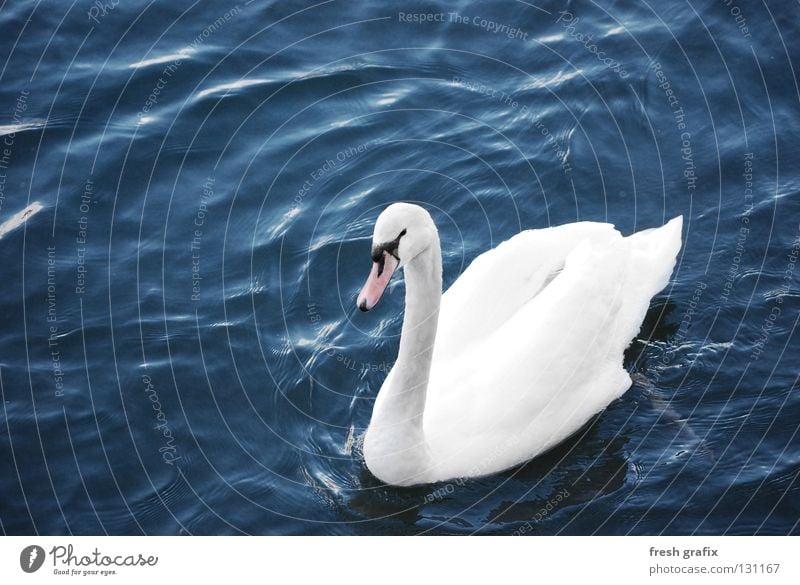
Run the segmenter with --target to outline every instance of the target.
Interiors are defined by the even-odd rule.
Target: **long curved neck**
[[[437,329],[442,289],[442,265],[440,245],[438,239],[434,243],[405,267],[405,311],[397,362],[394,367],[397,371],[393,386],[398,391],[403,393],[404,410],[409,416],[418,417],[420,426],[424,407]]]
[[[437,329],[442,289],[442,268],[440,244],[437,237],[430,247],[405,265],[405,312],[398,357],[376,400],[364,447],[368,464],[373,473],[383,480],[397,485],[409,485],[415,483],[416,474],[427,467],[428,452],[423,431],[423,415]]]

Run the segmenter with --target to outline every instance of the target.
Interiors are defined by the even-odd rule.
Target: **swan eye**
[[[396,258],[399,263],[400,259],[398,253],[399,246],[400,240],[406,233],[406,229],[403,229],[396,239],[392,242],[387,249],[387,252]]]
[[[383,269],[383,253],[386,252],[393,256],[399,261],[398,251],[400,239],[407,233],[407,229],[403,229],[398,236],[393,241],[373,246],[371,257],[374,262],[380,263],[378,275],[380,275]]]
[[[408,231],[404,228],[393,242],[391,242],[387,248],[387,252],[393,256],[399,261],[400,259],[398,255],[398,251],[400,240]]]

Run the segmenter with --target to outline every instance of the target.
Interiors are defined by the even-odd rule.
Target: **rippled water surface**
[[[0,530],[9,534],[418,534],[711,534],[797,534],[800,515],[798,362],[800,169],[797,3],[699,2],[347,2],[335,0],[313,4],[256,1],[235,3],[71,3],[5,2],[0,9],[0,224],[35,201],[44,206],[0,237],[0,382]],[[626,358],[635,385],[566,443],[523,467],[481,479],[402,489],[383,486],[364,467],[359,445],[378,389],[396,355],[402,316],[402,277],[394,282],[380,309],[364,315],[355,310],[354,295],[368,272],[371,226],[382,207],[394,200],[416,201],[429,209],[441,229],[446,287],[481,253],[523,229],[584,220],[611,221],[626,235],[684,214],[684,246],[671,285],[659,294]]]

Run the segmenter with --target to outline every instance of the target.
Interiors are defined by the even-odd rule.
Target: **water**
[[[0,129],[3,137],[0,224],[36,201],[45,207],[2,237],[0,472],[0,529],[7,534],[512,534],[798,534],[800,452],[797,352],[800,159],[797,6],[705,3],[458,2],[458,4],[358,2],[151,5],[140,2],[58,4],[4,3],[0,12]],[[393,200],[417,201],[432,212],[442,236],[446,286],[479,254],[523,229],[583,220],[610,220],[625,234],[685,215],[685,244],[671,285],[655,299],[641,334],[626,355],[635,385],[565,444],[525,466],[485,478],[403,489],[384,486],[367,472],[358,447],[377,390],[396,356],[402,316],[402,277],[376,311],[359,314],[353,300],[368,271],[371,226],[380,209]],[[420,23],[405,14],[443,14]]]

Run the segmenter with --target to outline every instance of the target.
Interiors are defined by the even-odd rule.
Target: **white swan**
[[[371,473],[386,483],[403,486],[484,475],[501,471],[537,456],[569,436],[630,387],[632,381],[622,366],[624,351],[638,332],[652,297],[668,283],[681,243],[682,217],[676,217],[661,228],[642,231],[625,238],[610,224],[583,222],[523,232],[476,258],[443,296],[439,234],[429,213],[417,205],[395,202],[380,214],[374,228],[371,272],[356,302],[363,312],[375,306],[397,267],[405,270],[405,312],[398,358],[379,392],[364,440],[364,458]]]

